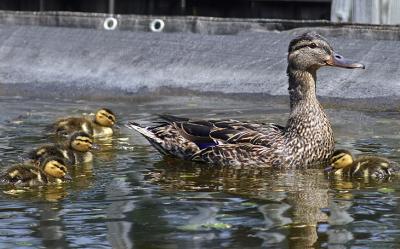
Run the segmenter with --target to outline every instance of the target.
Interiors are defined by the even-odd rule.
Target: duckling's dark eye
[[[314,43],[312,43],[308,46],[313,49],[317,47],[318,46]]]

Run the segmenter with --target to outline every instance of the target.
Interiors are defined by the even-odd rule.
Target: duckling
[[[41,159],[36,165],[17,165],[10,168],[5,171],[0,177],[0,182],[4,184],[10,184],[16,186],[33,186],[49,184],[54,183],[61,183],[72,179],[68,172],[67,168],[63,159],[59,157],[54,156],[50,156]]]
[[[113,135],[113,131],[112,127],[115,125],[116,121],[116,117],[114,113],[109,109],[105,108],[101,108],[96,112],[95,117],[92,121],[93,132],[93,136],[96,137],[108,137]]]
[[[93,127],[91,121],[84,117],[69,117],[67,118],[59,119],[52,125],[52,129],[55,133],[57,137],[62,138],[68,137],[70,135],[75,132],[80,131],[86,132],[88,134],[92,136],[93,136]]]
[[[333,170],[335,175],[341,175],[358,178],[361,177],[370,177],[376,179],[381,179],[392,175],[400,171],[399,165],[397,163],[383,157],[375,156],[371,155],[359,156],[355,159],[349,150],[340,149],[335,151],[332,155],[330,159],[330,167],[327,168],[327,170]]]
[[[44,145],[32,151],[28,154],[28,158],[36,162],[44,157],[51,156],[55,156],[64,158],[68,165],[74,165],[93,161],[93,156],[90,150],[97,147],[93,144],[92,137],[86,133],[81,131],[82,132],[76,132],[71,135],[67,143],[63,144],[52,144]]]
[[[83,131],[94,137],[107,137],[113,135],[113,131],[112,127],[115,125],[116,119],[115,115],[110,109],[104,108],[100,108],[96,113],[92,120],[86,117],[71,117],[60,119],[53,124],[52,127],[58,137],[64,137],[76,131]]]

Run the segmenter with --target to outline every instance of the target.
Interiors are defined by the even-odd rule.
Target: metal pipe
[[[181,1],[181,6],[180,4],[181,10],[181,14],[186,14],[186,0],[181,0],[180,3]]]
[[[45,0],[40,0],[39,5],[39,11],[42,11],[40,12],[45,11]]]
[[[114,15],[115,5],[115,0],[109,0],[109,13],[110,15]]]

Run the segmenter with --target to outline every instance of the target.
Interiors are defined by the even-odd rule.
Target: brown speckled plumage
[[[290,116],[285,127],[273,124],[256,124],[232,120],[224,120],[220,121],[212,120],[205,121],[182,118],[165,115],[161,116],[166,122],[156,127],[149,127],[143,128],[134,123],[127,124],[128,128],[137,130],[149,140],[153,146],[163,153],[187,159],[219,165],[228,166],[256,165],[262,167],[304,167],[325,162],[334,150],[334,138],[330,123],[321,105],[316,98],[316,71],[323,66],[333,66],[349,68],[365,68],[362,64],[351,62],[336,54],[324,38],[314,33],[307,33],[291,41],[289,48],[287,74],[289,78],[290,110]]]

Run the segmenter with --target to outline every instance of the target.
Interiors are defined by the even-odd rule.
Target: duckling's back
[[[92,122],[88,119],[84,117],[70,117],[68,118],[60,119],[53,124],[54,132],[55,130],[56,135],[61,136],[67,136],[75,132],[79,131],[83,131],[93,136],[93,129]]]
[[[38,162],[39,161],[43,158],[52,156],[57,157],[63,158],[68,165],[72,165],[75,164],[75,156],[72,150],[67,147],[67,146],[56,144],[48,144],[39,147],[29,152],[28,157],[30,159],[34,162]]]
[[[14,166],[10,168],[4,173],[0,176],[0,182],[3,184],[10,184],[18,186],[31,186],[45,184],[49,181],[48,180],[43,171],[39,168],[34,166],[26,165],[17,165],[19,166]]]
[[[388,177],[392,175],[399,174],[400,172],[400,166],[395,162],[382,157],[375,156],[371,156],[367,155],[368,156],[362,156],[357,158],[354,162],[352,166],[347,168],[343,169],[343,173],[350,176],[355,177],[370,177],[376,179],[380,179]]]

